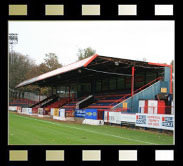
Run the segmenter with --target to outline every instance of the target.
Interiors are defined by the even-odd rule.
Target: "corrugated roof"
[[[64,73],[77,69],[83,67],[87,67],[87,65],[91,63],[98,55],[99,54],[96,54],[87,58],[73,63],[62,67],[57,69],[43,74],[28,80],[22,82],[15,87],[17,88],[27,85],[34,83],[38,81],[43,80],[47,78],[48,78]]]
[[[103,61],[114,62],[118,62],[121,64],[132,66],[135,64],[136,67],[140,67],[145,69],[152,68],[156,68],[158,67],[153,67],[154,65],[159,67],[158,68],[158,69],[161,67],[168,66],[170,66],[169,65],[154,63],[149,62],[139,61],[134,60],[117,58],[111,57],[102,56],[97,54],[94,55],[79,61],[73,63],[62,67],[57,69],[43,74],[33,78],[27,80],[22,82],[16,86],[16,88],[23,87],[21,86],[26,86],[32,84],[38,84],[42,81],[40,80],[45,80],[56,76],[61,74],[76,70],[77,69],[84,67],[85,69],[88,65],[91,67],[91,62],[95,59],[97,63],[95,63],[92,67],[101,66],[99,65],[105,62]]]

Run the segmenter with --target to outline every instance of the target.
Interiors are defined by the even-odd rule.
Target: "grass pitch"
[[[59,121],[50,121],[42,119],[38,119],[34,117],[25,116],[9,112],[9,145],[173,145],[173,136],[167,135],[168,134],[156,133],[146,131],[134,129],[130,129],[113,126],[106,125],[102,126],[98,126],[78,124],[71,124]]]

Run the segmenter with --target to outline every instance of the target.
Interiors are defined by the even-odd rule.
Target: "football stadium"
[[[96,54],[87,58],[46,73],[22,82],[17,85],[16,88],[24,87],[33,85],[37,85],[40,89],[46,87],[52,87],[52,94],[42,100],[36,101],[25,99],[17,99],[9,104],[9,144],[12,145],[173,145],[174,124],[173,89],[172,65],[163,64],[104,56]]]

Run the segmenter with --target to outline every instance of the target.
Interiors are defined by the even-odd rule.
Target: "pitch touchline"
[[[73,127],[69,126],[56,123],[47,121],[46,120],[42,120],[31,117],[27,117],[16,115],[14,116],[16,116],[28,119],[31,119],[47,123],[54,125],[66,127],[74,129],[81,130],[93,133],[100,134],[108,136],[110,136],[114,137],[128,140],[133,141],[144,143],[154,145],[159,145],[157,143],[153,143],[139,140],[128,138],[120,136],[113,135],[105,133],[102,133],[94,131],[83,129],[75,127]]]

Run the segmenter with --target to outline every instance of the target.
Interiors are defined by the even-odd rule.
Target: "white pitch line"
[[[26,117],[17,115],[13,115],[16,116],[21,117],[27,119],[31,119],[46,123],[48,123],[54,125],[66,127],[79,130],[86,131],[92,133],[104,135],[114,137],[128,140],[132,141],[141,142],[139,143],[144,143],[152,145],[157,145],[159,144],[155,143],[144,141],[133,139],[120,136],[110,134],[98,132],[90,130],[78,128],[77,127],[73,127],[69,126],[56,123],[47,121],[46,120],[42,120],[31,117]]]

